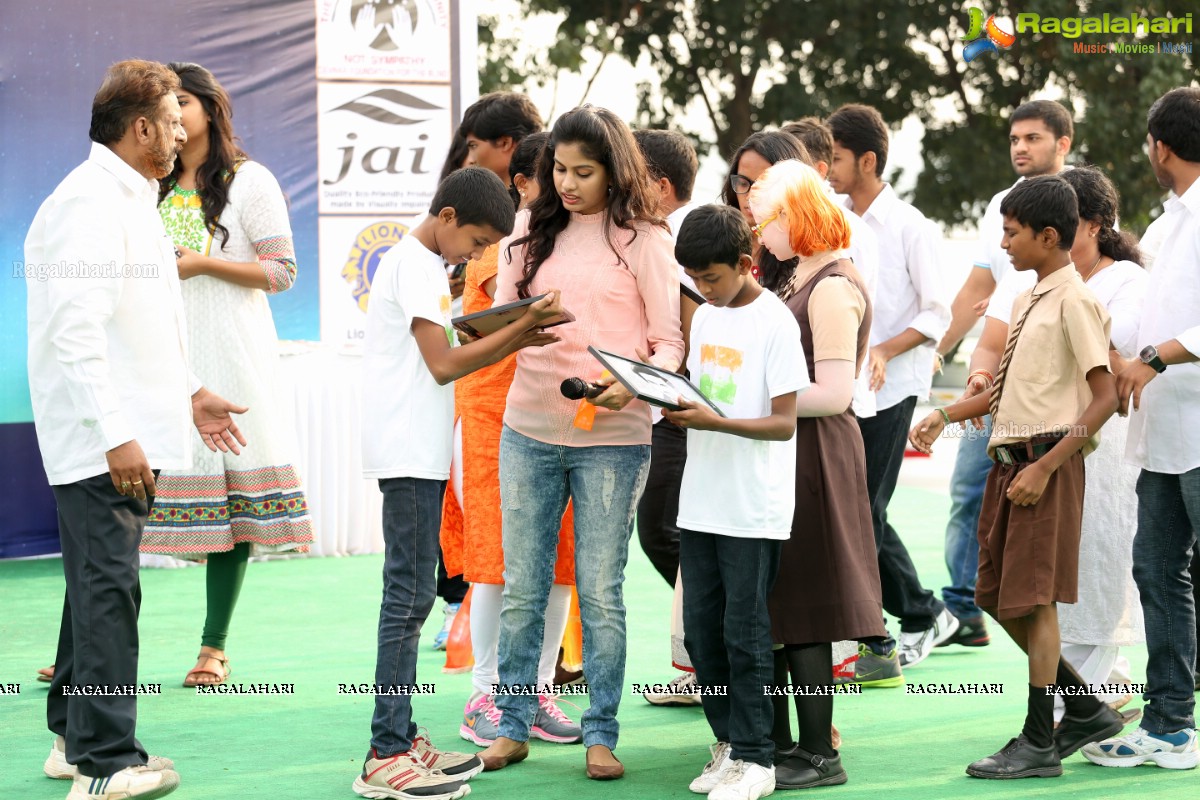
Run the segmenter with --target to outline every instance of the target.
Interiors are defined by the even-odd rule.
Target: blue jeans
[[[773,765],[774,743],[770,737],[773,719],[772,701],[763,688],[773,684],[773,659],[767,598],[777,576],[782,540],[735,537],[683,529],[680,536],[680,568],[686,591],[684,609],[685,646],[694,666],[699,684],[708,687],[727,687],[727,696],[707,695],[703,698],[703,710],[716,740],[732,744],[732,758],[752,762],[768,768]]]
[[[378,644],[375,683],[377,687],[408,687],[415,684],[420,631],[434,604],[442,503],[447,481],[413,478],[390,478],[378,480],[383,496],[383,531],[385,546],[382,599],[378,627]],[[371,745],[381,758],[408,751],[418,728],[412,720],[411,697],[405,693],[375,695]]]
[[[978,527],[987,477],[993,462],[987,454],[987,445],[991,431],[991,417],[984,416],[984,430],[977,430],[969,423],[965,423],[965,434],[959,445],[950,484],[951,510],[945,533],[944,551],[946,564],[952,583],[942,589],[943,600],[952,613],[961,619],[981,618],[982,614],[974,599],[979,557]]]
[[[626,630],[623,583],[636,505],[645,485],[650,457],[649,445],[569,447],[543,443],[503,427],[499,453],[504,560],[504,588],[499,632],[498,671],[501,684],[526,690],[535,685],[544,630],[546,606],[553,576],[561,520],[569,498],[574,506],[576,578],[583,636],[583,668],[589,684],[591,705],[582,718],[583,744],[616,747],[619,728],[616,717],[624,684]],[[531,694],[497,694],[496,704],[503,714],[498,735],[519,741],[527,740],[537,708],[537,698]]]
[[[1170,733],[1194,726],[1194,688],[1197,640],[1195,608],[1189,568],[1200,525],[1200,467],[1178,475],[1142,471],[1137,482],[1138,510],[1138,528],[1133,545],[1133,574],[1139,590],[1144,618],[1148,656],[1143,728],[1152,733]]]

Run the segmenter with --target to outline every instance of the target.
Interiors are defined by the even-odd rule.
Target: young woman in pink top
[[[507,401],[500,450],[505,590],[500,624],[499,677],[505,687],[519,687],[520,694],[497,694],[496,705],[503,713],[497,740],[480,755],[490,771],[526,758],[530,728],[537,706],[537,665],[561,519],[568,500],[574,501],[576,576],[584,638],[584,670],[590,686],[591,706],[581,718],[589,778],[620,778],[624,769],[612,753],[618,738],[617,711],[623,686],[626,643],[623,579],[636,504],[644,486],[650,457],[651,409],[609,378],[586,349],[591,346],[675,370],[684,356],[679,317],[678,271],[666,223],[656,215],[657,199],[645,163],[628,127],[609,110],[584,105],[565,114],[553,127],[549,157],[540,162],[537,179],[544,192],[518,219],[512,235],[500,244],[496,305],[557,289],[575,321],[555,329],[562,340],[534,355],[520,354]],[[569,376],[612,385],[591,401],[571,401],[560,395],[559,384]]]

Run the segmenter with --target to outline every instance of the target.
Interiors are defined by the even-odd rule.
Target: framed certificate
[[[527,311],[527,307],[546,296],[544,294],[494,307],[475,313],[453,318],[450,322],[454,328],[474,338],[481,338],[497,331],[521,319]],[[564,310],[563,315],[537,326],[541,328],[548,328],[574,321],[574,315]]]
[[[671,410],[682,410],[677,401],[681,397],[688,401],[707,406],[715,413],[724,418],[724,413],[704,395],[698,388],[682,375],[589,346],[588,350],[615,378],[640,400]]]

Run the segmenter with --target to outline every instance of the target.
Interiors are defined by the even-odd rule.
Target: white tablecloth
[[[297,464],[306,492],[314,529],[315,542],[308,554],[312,556],[354,555],[383,552],[381,497],[376,480],[363,479],[361,461],[361,411],[362,405],[361,354],[347,349],[306,342],[280,342],[283,397],[290,399],[299,443]]]

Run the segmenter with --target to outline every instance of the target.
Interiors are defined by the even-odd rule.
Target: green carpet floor
[[[294,696],[199,696],[179,685],[196,654],[203,615],[203,568],[143,571],[140,680],[162,684],[162,694],[139,700],[139,738],[151,752],[173,758],[182,777],[178,798],[348,798],[368,742],[372,699],[337,694],[337,683],[372,682],[382,557],[372,556],[252,563],[228,644],[236,683],[295,683]],[[964,776],[966,764],[996,750],[1019,730],[1026,704],[1023,655],[996,630],[992,646],[983,649],[943,648],[908,673],[909,682],[1004,683],[1006,692],[998,696],[931,696],[907,694],[903,688],[870,690],[836,700],[835,721],[845,738],[842,751],[850,783],[807,793],[842,800],[890,798],[1135,798],[1152,791],[1195,792],[1196,775],[1144,767],[1133,770],[1102,769],[1073,755],[1062,778],[989,783]],[[524,764],[472,780],[473,796],[484,798],[689,798],[687,785],[707,761],[710,734],[699,709],[654,709],[638,697],[625,696],[620,713],[622,733],[618,754],[627,766],[626,780],[602,784],[584,779],[582,747],[534,742],[531,756]],[[52,662],[61,612],[63,577],[58,559],[0,563],[0,684],[20,683],[20,694],[0,694],[0,800],[60,800],[70,784],[44,778],[40,768],[52,741],[44,726],[45,685],[34,682],[35,670]],[[672,594],[635,544],[625,585],[630,628],[626,684],[662,681],[672,677],[667,636]],[[441,747],[474,749],[457,735],[470,676],[441,674],[444,655],[428,648],[441,619],[440,602],[425,630],[417,681],[436,682],[436,694],[415,699],[417,720]],[[892,505],[892,520],[907,540],[926,586],[936,590],[946,582],[941,542],[948,503],[944,494],[902,487]],[[1144,675],[1144,648],[1130,650],[1136,681]]]

